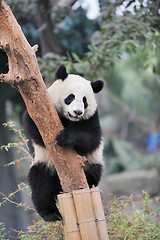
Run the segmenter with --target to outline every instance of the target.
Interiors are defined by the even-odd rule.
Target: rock
[[[148,194],[152,196],[156,195],[160,193],[160,182],[159,178],[160,178],[157,172],[153,170],[139,170],[137,171],[125,172],[117,174],[110,175],[108,176],[104,176],[100,187],[101,187],[104,193],[107,192],[111,193],[117,196],[128,195],[133,194],[137,195],[141,194],[144,189]]]

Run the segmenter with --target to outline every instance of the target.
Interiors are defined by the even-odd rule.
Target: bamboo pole
[[[80,234],[79,227],[77,223],[77,217],[74,204],[73,198],[71,193],[66,193],[62,194],[59,194],[58,196],[58,200],[60,211],[62,216],[62,220],[64,232],[65,238],[67,240],[82,240]]]
[[[99,240],[98,233],[95,220],[94,211],[92,205],[92,201],[90,191],[90,189],[86,188],[85,189],[77,190],[76,190],[72,192],[77,216],[79,226],[82,240]]]
[[[65,235],[65,240],[109,240],[106,224],[100,193],[98,187],[91,189],[87,188],[79,190],[75,190],[70,193],[64,193],[58,195],[58,201],[63,220],[63,224]]]
[[[91,189],[91,195],[94,211],[95,216],[96,220],[97,229],[99,237],[99,240],[109,240],[107,229],[105,216],[104,213],[103,207],[101,199],[100,192],[98,187],[96,187]]]

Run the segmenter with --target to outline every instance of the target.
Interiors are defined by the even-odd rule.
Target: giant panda
[[[103,81],[99,80],[91,82],[78,75],[68,74],[64,65],[60,65],[56,72],[55,76],[57,80],[48,88],[48,92],[51,99],[56,108],[64,128],[64,129],[57,134],[56,138],[57,144],[63,147],[68,146],[72,146],[79,155],[85,156],[87,160],[85,164],[84,170],[89,187],[97,186],[101,178],[103,167],[103,161],[102,156],[103,146],[102,133],[99,121],[98,109],[95,97],[95,93],[100,92],[103,87]],[[31,141],[34,148],[34,159],[29,171],[28,177],[30,186],[32,191],[32,199],[35,207],[40,216],[46,221],[52,221],[61,220],[61,216],[56,205],[56,198],[59,193],[63,191],[57,173],[43,142],[42,138],[35,124],[26,110],[23,116],[24,130]]]

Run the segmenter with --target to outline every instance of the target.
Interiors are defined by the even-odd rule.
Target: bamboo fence
[[[104,212],[100,194],[98,186],[91,189],[87,188],[79,190],[75,190],[70,193],[64,193],[58,195],[58,200],[60,211],[62,215],[63,223],[65,238],[67,240],[109,240]]]

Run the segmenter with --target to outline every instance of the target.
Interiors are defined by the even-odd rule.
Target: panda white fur
[[[94,94],[99,92],[103,87],[103,81],[99,80],[91,82],[78,75],[68,74],[63,64],[57,70],[55,75],[57,80],[54,82],[48,90],[50,97],[56,108],[64,128],[56,137],[57,144],[61,146],[72,146],[79,155],[86,156],[87,159],[84,170],[90,189],[93,185],[97,186],[101,178],[103,167],[103,161],[102,157],[103,145],[101,129],[99,122],[98,109]],[[30,169],[28,177],[30,186],[32,191],[32,199],[37,211],[45,221],[53,221],[60,220],[61,216],[56,205],[56,197],[62,190],[60,182],[57,173],[46,149],[39,131],[26,110],[23,116],[24,130],[25,128],[26,133],[31,140],[34,148],[35,157]]]

